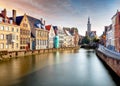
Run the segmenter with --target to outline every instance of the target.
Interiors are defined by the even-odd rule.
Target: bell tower
[[[90,37],[91,29],[90,18],[91,17],[88,17],[88,21],[87,28],[87,36]]]

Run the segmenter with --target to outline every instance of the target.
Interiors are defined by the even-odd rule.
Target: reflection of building
[[[0,50],[15,51],[21,50],[20,49],[20,37],[19,39],[20,33],[20,28],[18,25],[17,26],[15,21],[8,18],[7,15],[6,9],[4,9],[0,14]],[[13,10],[13,19],[15,19],[16,12],[17,11]]]
[[[46,30],[48,30],[49,34],[48,43],[48,48],[53,48],[54,46],[54,41],[55,33],[52,25],[49,25],[45,26]]]

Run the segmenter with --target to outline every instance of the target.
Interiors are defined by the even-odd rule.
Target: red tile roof
[[[47,25],[46,27],[45,25],[46,30],[50,31],[51,27],[51,25]]]

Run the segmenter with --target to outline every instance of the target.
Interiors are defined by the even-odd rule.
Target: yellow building
[[[48,45],[48,32],[49,31],[45,30],[44,23],[45,25],[45,20],[44,22],[42,18],[41,20],[27,15],[25,14],[22,16],[17,16],[16,18],[16,22],[19,26],[20,24],[20,49],[23,50],[31,50],[42,49],[46,49]]]
[[[17,25],[20,25],[20,50],[30,50],[31,42],[31,31],[30,27],[31,29],[29,22],[29,21],[26,14],[23,15],[25,16],[18,16],[16,17],[16,21]]]
[[[20,50],[20,37],[19,39],[20,35],[20,27],[14,23],[14,21],[9,19],[6,15],[7,13],[5,8],[0,14],[0,51],[16,51]],[[13,14],[15,14],[15,10],[13,10]]]

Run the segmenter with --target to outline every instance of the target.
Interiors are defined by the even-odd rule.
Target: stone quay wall
[[[13,58],[21,57],[26,56],[39,54],[46,53],[54,52],[59,51],[70,50],[74,49],[78,49],[81,47],[79,46],[75,46],[77,47],[72,47],[58,48],[44,49],[36,50],[22,51],[10,51],[12,52],[2,51],[0,53],[0,61],[7,61]]]
[[[111,57],[104,54],[98,50],[96,50],[96,52],[97,56],[105,62],[120,78],[120,60],[118,59],[113,58],[115,57]]]

